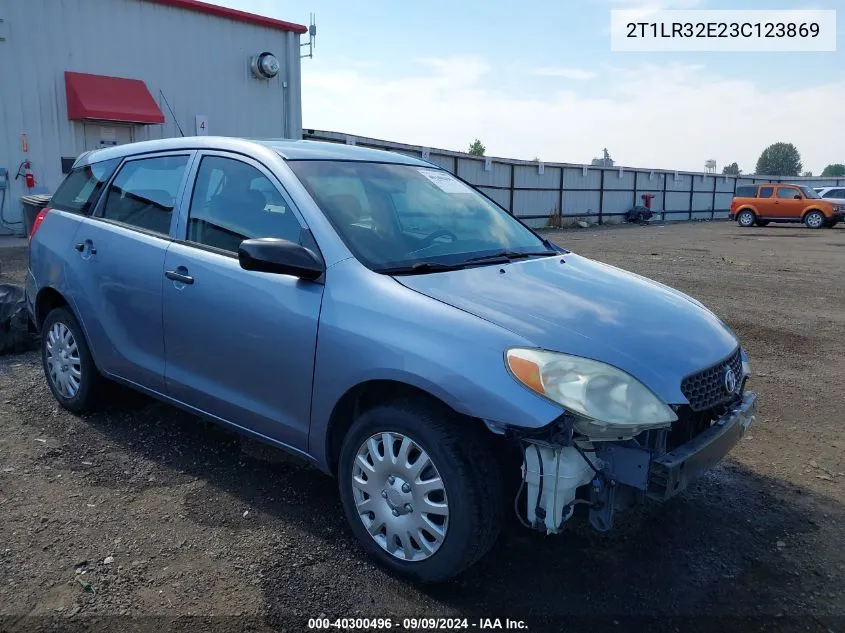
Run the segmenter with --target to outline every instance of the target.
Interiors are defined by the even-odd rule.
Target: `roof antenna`
[[[165,103],[178,130],[181,136],[184,137],[185,135],[173,111],[162,90],[160,88],[160,94]]]
[[[315,14],[311,12],[308,33],[309,37],[308,41],[300,44],[301,48],[307,47],[308,51],[307,53],[303,53],[299,56],[302,58],[308,57],[309,58],[313,58],[313,51],[316,46],[316,35],[317,33],[315,21]]]

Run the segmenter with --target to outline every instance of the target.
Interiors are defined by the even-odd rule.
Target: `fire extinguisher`
[[[36,185],[36,180],[34,175],[31,170],[31,161],[25,159],[20,165],[15,180],[23,176],[26,188],[32,190]]]

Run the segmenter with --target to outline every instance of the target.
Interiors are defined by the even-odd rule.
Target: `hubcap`
[[[50,380],[54,388],[62,397],[70,399],[78,393],[82,378],[81,363],[78,347],[71,330],[63,322],[56,322],[50,328],[47,334],[45,349],[46,364]]]
[[[753,216],[749,213],[743,213],[740,217],[740,223],[744,226],[750,226],[753,221]]]
[[[809,215],[807,219],[808,224],[814,228],[820,226],[822,222],[822,219],[820,215],[815,213]]]
[[[353,497],[360,520],[374,540],[387,552],[398,559],[409,561],[425,560],[434,554],[441,546],[448,530],[449,508],[444,485],[437,469],[426,451],[412,439],[400,433],[382,432],[369,437],[359,448],[353,467],[352,478]]]

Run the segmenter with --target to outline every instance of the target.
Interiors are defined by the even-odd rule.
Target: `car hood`
[[[679,389],[683,377],[712,365],[727,357],[737,348],[738,342],[732,331],[702,304],[682,293],[659,283],[611,266],[570,253],[560,256],[432,274],[395,277],[398,282],[411,289],[496,324],[519,335],[537,347],[585,357],[612,364],[638,378],[669,404],[686,403]]]

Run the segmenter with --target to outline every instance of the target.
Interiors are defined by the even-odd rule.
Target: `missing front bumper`
[[[527,516],[529,524],[548,533],[557,533],[572,515],[575,503],[583,503],[589,506],[589,521],[598,531],[612,530],[615,513],[636,503],[644,497],[663,502],[684,490],[690,483],[723,459],[744,435],[755,419],[757,403],[757,394],[746,392],[740,403],[691,440],[667,453],[661,454],[636,443],[598,442],[576,448],[559,446],[530,440],[526,441],[523,468],[523,475],[527,490]]]
[[[721,461],[740,440],[754,421],[756,413],[757,397],[754,392],[747,392],[739,405],[727,414],[716,420],[712,426],[688,442],[668,453],[652,460],[647,483],[647,497],[661,501],[668,499],[685,489],[688,484]]]

